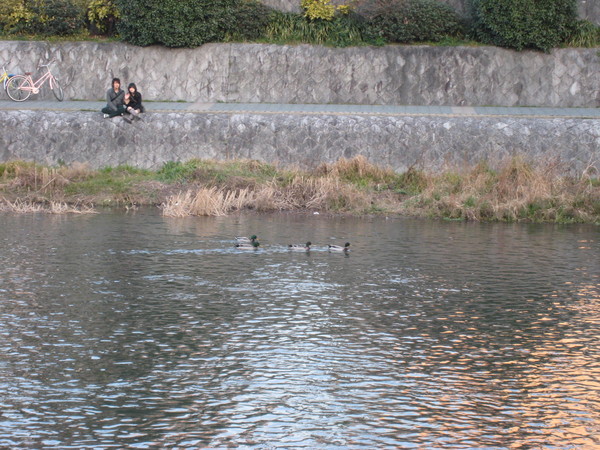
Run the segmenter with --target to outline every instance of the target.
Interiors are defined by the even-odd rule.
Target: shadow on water
[[[91,216],[2,215],[0,306],[0,446],[116,447],[137,446],[219,447],[482,448],[578,448],[600,446],[600,352],[598,348],[600,281],[598,229],[590,226],[512,225],[287,215],[253,215],[218,218],[165,218],[143,209],[133,214],[108,213]],[[232,236],[258,234],[261,245],[257,251],[235,250]],[[288,251],[287,243],[314,242],[310,253]],[[327,244],[340,244],[352,242],[350,254],[328,253]]]

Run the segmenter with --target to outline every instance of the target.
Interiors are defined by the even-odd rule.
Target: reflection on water
[[[131,214],[102,214],[89,217],[2,214],[0,297],[0,447],[223,447],[388,448],[588,448],[600,446],[600,260],[598,227],[447,223],[404,220],[326,218],[319,216],[272,215],[223,218],[164,218],[148,210]],[[258,233],[262,245],[258,251],[242,252],[233,248],[231,236]],[[310,254],[289,252],[285,244],[311,240],[315,245]],[[327,253],[325,244],[352,241],[350,255]]]

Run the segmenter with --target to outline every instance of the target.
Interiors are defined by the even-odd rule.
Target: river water
[[[328,218],[321,215],[249,215],[221,218],[164,218],[156,210],[141,210],[131,213],[104,212],[96,215],[0,215],[0,448],[427,448],[599,448],[600,440],[600,229],[593,226],[489,224],[375,218]],[[255,252],[234,249],[232,236],[258,234],[262,246]],[[286,243],[314,242],[311,253],[288,252]],[[325,245],[352,242],[350,254],[329,253]]]

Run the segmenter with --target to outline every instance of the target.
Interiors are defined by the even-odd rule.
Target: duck
[[[256,250],[260,245],[260,243],[256,240],[249,242],[240,242],[236,243],[235,247],[241,250]]]
[[[297,251],[309,251],[312,244],[309,240],[306,244],[302,245],[303,244],[289,244],[288,247],[290,250]]]
[[[328,245],[329,252],[330,251],[343,252],[348,252],[351,244],[348,242],[346,242],[344,246],[334,245]]]
[[[251,235],[250,237],[240,236],[235,237],[235,240],[239,243],[251,243],[257,240],[257,236],[255,235]]]

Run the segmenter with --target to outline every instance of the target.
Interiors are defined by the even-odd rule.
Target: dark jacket
[[[144,112],[144,109],[142,103],[142,96],[140,92],[136,91],[135,91],[133,95],[130,94],[129,101],[129,103],[127,103],[126,107],[131,107],[136,110],[140,110],[140,112]]]

